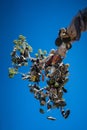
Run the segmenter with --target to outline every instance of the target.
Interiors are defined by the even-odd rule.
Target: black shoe
[[[59,47],[62,43],[62,42],[61,38],[58,37],[55,41],[55,45]]]
[[[43,109],[41,107],[39,111],[42,115],[43,114],[45,113]]]
[[[63,86],[62,90],[63,88],[63,92],[67,93],[67,91]]]
[[[67,110],[65,113],[64,117],[65,119],[68,118],[69,114],[70,114],[70,110]]]

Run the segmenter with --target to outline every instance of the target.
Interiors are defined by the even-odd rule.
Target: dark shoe
[[[48,110],[52,108],[53,107],[49,104],[47,104],[47,108]]]
[[[69,114],[70,114],[70,110],[67,110],[65,113],[64,117],[65,119],[68,118]]]
[[[59,47],[62,43],[62,42],[61,38],[58,37],[55,41],[55,45]]]
[[[46,101],[42,100],[40,102],[41,107],[42,105],[43,107],[46,103]]]
[[[57,100],[55,103],[59,104],[57,105],[62,107],[66,106],[66,102],[62,100]]]
[[[63,86],[62,90],[63,88],[63,92],[67,93],[67,91]]]
[[[45,113],[43,109],[41,107],[39,111],[42,115],[43,114]]]

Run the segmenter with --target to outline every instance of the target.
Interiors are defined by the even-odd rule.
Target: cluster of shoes
[[[14,43],[15,45],[11,54],[12,61],[13,67],[11,68],[9,68],[9,77],[12,78],[13,78],[15,74],[21,74],[23,80],[27,80],[32,83],[28,85],[31,93],[33,93],[35,98],[39,101],[42,108],[42,106],[46,106],[47,110],[48,111],[55,108],[59,108],[63,117],[66,118],[69,116],[70,112],[70,110],[66,110],[65,112],[64,108],[66,105],[66,103],[63,97],[64,93],[67,93],[67,90],[65,89],[65,85],[68,81],[68,76],[69,72],[68,70],[69,64],[65,64],[63,63],[63,59],[64,59],[68,50],[67,48],[67,44],[63,43],[59,46],[57,50],[53,49],[52,49],[48,55],[47,54],[46,50],[42,51],[40,48],[38,51],[39,52],[35,54],[35,57],[31,57],[30,54],[32,51],[32,47],[26,42],[26,38],[24,36],[20,35],[18,39],[19,40],[14,40]],[[19,70],[20,67],[28,65],[28,62],[30,62],[30,69],[28,73],[20,73]],[[42,86],[43,82],[47,83],[45,87],[40,87],[39,84],[39,82]],[[41,108],[40,109],[40,113],[45,113],[43,109]],[[47,119],[52,119],[52,117],[48,117]]]
[[[45,70],[44,68],[44,77],[46,78],[46,82],[47,86],[42,88],[40,87],[38,83],[29,84],[29,88],[31,93],[33,93],[35,98],[38,100],[39,100],[41,107],[45,106],[46,106],[47,110],[48,111],[55,108],[59,108],[63,117],[66,118],[69,116],[70,112],[70,110],[66,110],[65,112],[64,108],[66,105],[66,103],[63,97],[64,93],[67,93],[67,91],[64,87],[65,85],[68,81],[68,74],[69,74],[68,70],[69,64],[65,64],[61,63],[55,66],[51,65],[53,66],[50,66],[50,69],[47,69],[47,66]],[[45,113],[43,109],[41,108],[40,109],[40,113],[44,114]],[[51,118],[46,118],[49,119]]]

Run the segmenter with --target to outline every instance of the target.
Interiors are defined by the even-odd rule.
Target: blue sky
[[[57,36],[59,29],[63,27],[67,27],[70,23],[73,17],[80,9],[87,7],[87,0],[0,0],[0,60],[1,58],[0,65],[0,121],[0,130],[41,130],[39,129],[46,130],[52,130],[56,129],[61,130],[83,130],[87,129],[87,110],[87,66],[87,32],[83,33],[81,37],[80,41],[73,43],[73,47],[68,53],[66,59],[63,61],[66,63],[70,63],[70,79],[66,86],[68,92],[65,97],[67,104],[67,108],[71,108],[71,113],[68,119],[65,120],[60,114],[59,110],[51,111],[42,116],[39,112],[39,101],[35,100],[33,96],[29,91],[27,86],[29,82],[25,81],[22,81],[20,76],[15,76],[14,79],[8,79],[8,69],[11,65],[11,60],[10,53],[13,49],[13,45],[12,41],[18,37],[18,35],[22,34],[27,37],[27,40],[33,48],[35,54],[39,48],[45,49],[49,52],[51,48],[56,48],[54,42]],[[46,115],[51,115],[56,117],[58,120],[53,122],[46,119]]]

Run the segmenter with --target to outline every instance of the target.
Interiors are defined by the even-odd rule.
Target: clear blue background
[[[72,19],[78,11],[80,9],[87,7],[87,1],[85,0],[29,0],[0,0],[0,130],[56,130],[87,130],[87,32],[83,33],[81,37],[80,41],[73,43],[73,48],[69,51],[65,60],[65,63],[70,63],[70,80],[65,87],[68,89],[68,93],[64,95],[67,103],[67,108],[71,108],[71,113],[68,119],[65,120],[60,114],[59,110],[54,110],[49,112],[42,116],[39,112],[39,101],[35,100],[33,96],[29,91],[27,86],[29,82],[25,81],[22,81],[20,76],[15,76],[14,80],[8,78],[8,67],[11,67],[11,60],[10,53],[13,49],[13,45],[12,41],[18,37],[18,35],[22,34],[27,37],[27,40],[33,48],[35,54],[39,48],[45,49],[49,52],[51,48],[56,48],[54,42],[57,36],[58,30],[62,27],[67,27]],[[53,116],[57,118],[57,120],[53,122],[46,119],[47,114]],[[27,68],[22,68],[25,69]]]

